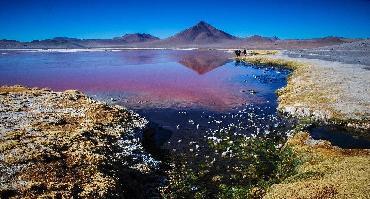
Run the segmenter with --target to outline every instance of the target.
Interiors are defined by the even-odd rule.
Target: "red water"
[[[17,53],[12,52],[8,54],[0,56],[0,85],[7,85],[19,84],[34,87],[46,87],[55,90],[78,89],[93,95],[104,95],[126,101],[127,105],[136,105],[152,107],[170,107],[177,106],[184,107],[194,106],[220,110],[229,109],[247,103],[254,103],[265,100],[259,95],[252,95],[239,91],[253,89],[262,94],[267,94],[276,89],[268,85],[263,85],[252,81],[251,70],[243,67],[237,67],[228,59],[232,55],[216,51],[187,51],[153,50],[130,50],[132,51],[108,52],[84,52],[62,53],[23,52]],[[250,83],[245,83],[243,79],[250,79]]]

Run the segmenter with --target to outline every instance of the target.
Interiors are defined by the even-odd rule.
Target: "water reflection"
[[[120,51],[116,52],[119,56],[121,59],[121,64],[123,63],[126,65],[140,65],[153,64],[161,62],[163,57],[163,51],[161,50],[127,50],[123,51]],[[108,56],[111,56],[108,54],[112,54],[111,52],[107,52]]]
[[[202,75],[215,69],[226,64],[227,63],[231,61],[230,59],[230,55],[219,51],[197,51],[196,53],[192,52],[185,52],[177,53],[176,55],[178,59],[178,63],[179,63],[195,71],[199,74]]]
[[[341,147],[342,148],[347,148],[352,149],[356,148],[369,149],[370,147],[370,137],[368,136],[362,136],[367,134],[365,134],[360,132],[353,132],[350,130],[343,128],[339,126],[334,126],[327,125],[323,126],[313,126],[313,127],[309,129],[310,135],[311,135],[313,139],[319,140],[321,139],[330,141],[332,145]]]

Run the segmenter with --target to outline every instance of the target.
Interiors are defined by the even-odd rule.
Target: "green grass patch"
[[[189,159],[182,159],[181,154],[173,159],[175,163],[169,173],[169,185],[163,192],[164,198],[261,198],[269,187],[273,184],[279,183],[295,173],[295,168],[300,164],[300,160],[296,157],[291,148],[283,146],[284,141],[275,137],[269,137],[241,138],[233,140],[227,137],[223,137],[220,142],[209,141],[209,145],[211,152],[206,154],[213,154],[209,158],[205,157],[196,160],[198,164],[189,164]]]

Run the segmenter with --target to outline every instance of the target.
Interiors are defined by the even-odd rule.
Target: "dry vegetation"
[[[247,51],[248,54],[253,55],[274,55],[278,53],[280,51],[274,50],[251,50]]]
[[[300,132],[288,141],[287,145],[292,148],[304,163],[299,166],[296,174],[288,178],[282,183],[273,185],[268,191],[265,198],[277,199],[280,198],[302,199],[321,198],[354,198],[363,199],[370,198],[370,152],[367,150],[345,150],[331,146],[330,143],[323,141],[316,141],[311,139],[308,134],[304,132]]]
[[[6,198],[10,197],[23,198],[48,197],[62,197],[69,198],[73,197],[102,198],[117,191],[118,183],[117,176],[105,173],[103,168],[112,166],[113,162],[121,161],[119,155],[120,146],[118,142],[123,134],[130,133],[134,128],[144,126],[145,120],[133,113],[117,106],[113,107],[94,101],[77,91],[53,92],[43,89],[30,89],[19,86],[13,87],[0,87],[0,185],[0,198]]]

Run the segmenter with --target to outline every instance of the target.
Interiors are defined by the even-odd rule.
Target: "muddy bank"
[[[158,163],[149,155],[145,153],[139,140],[133,136],[135,130],[139,130],[145,126],[147,121],[135,113],[118,106],[111,106],[93,100],[77,91],[54,92],[43,89],[32,89],[19,86],[0,87],[0,121],[0,197],[4,198],[66,197],[102,198],[111,197],[134,197],[139,198],[144,197],[149,191],[152,195],[154,187],[143,187],[152,180]]]

